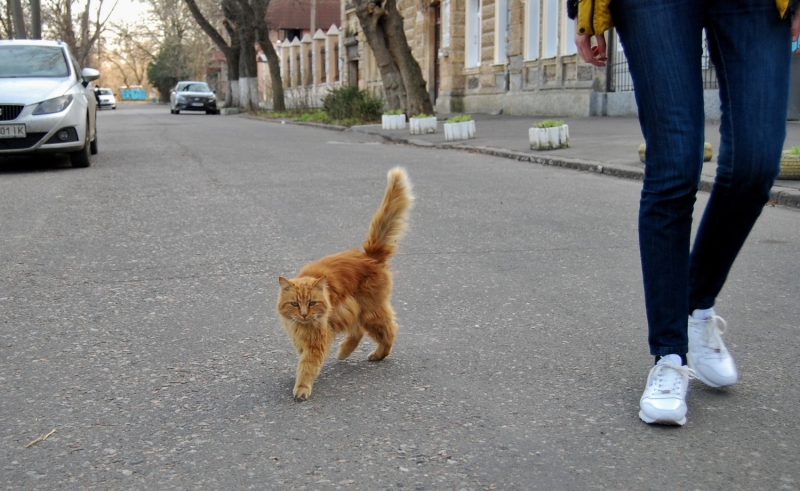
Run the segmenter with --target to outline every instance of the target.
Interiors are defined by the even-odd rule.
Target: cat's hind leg
[[[362,330],[360,326],[354,326],[349,330],[347,331],[345,337],[340,344],[336,356],[338,360],[343,360],[350,356],[352,353],[358,346],[364,334],[363,328]]]
[[[376,349],[368,355],[368,360],[373,361],[379,361],[387,357],[391,352],[396,333],[398,327],[395,321],[395,314],[391,306],[387,301],[380,307],[368,313],[363,313],[361,318],[363,327],[366,332],[378,345]]]

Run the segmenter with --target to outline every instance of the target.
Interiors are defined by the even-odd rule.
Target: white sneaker
[[[727,329],[726,321],[714,313],[713,309],[707,310],[695,310],[688,320],[688,328],[689,350],[687,354],[687,362],[690,367],[695,370],[697,379],[712,387],[730,386],[736,383],[738,379],[738,373],[732,357],[722,341],[721,336]]]
[[[686,415],[688,410],[685,400],[689,386],[689,380],[695,378],[695,372],[687,366],[682,366],[680,355],[668,355],[662,357],[649,373],[647,385],[640,400],[640,409],[639,416],[645,423],[652,423],[684,426],[687,420]]]

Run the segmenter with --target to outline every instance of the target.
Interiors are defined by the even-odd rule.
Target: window
[[[557,56],[558,42],[558,10],[559,0],[545,0],[545,16],[544,51],[544,58],[551,58]]]
[[[529,60],[535,60],[539,58],[540,38],[540,0],[528,0],[526,3],[526,31],[525,58]]]
[[[481,15],[480,11],[481,5],[481,0],[467,0],[466,53],[466,67],[476,67],[480,65],[480,25]]]
[[[564,9],[563,15],[564,23],[563,33],[564,31],[564,37],[562,45],[563,47],[561,51],[563,55],[571,55],[577,53],[577,47],[574,42],[575,34],[575,21],[569,18]]]
[[[506,64],[507,58],[508,19],[509,15],[508,0],[496,0],[495,5],[495,64]]]

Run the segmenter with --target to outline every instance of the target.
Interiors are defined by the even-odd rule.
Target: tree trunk
[[[11,12],[13,20],[14,36],[17,39],[26,39],[27,37],[23,10],[21,0],[10,0],[11,4]]]
[[[257,64],[255,47],[251,33],[246,29],[240,30],[242,45],[240,63],[240,71],[239,85],[241,97],[240,102],[240,107],[246,111],[251,112],[255,112],[258,108],[258,101]]]
[[[269,69],[272,83],[272,99],[274,111],[282,112],[286,110],[284,90],[281,74],[280,60],[268,36],[265,42],[259,39],[259,44],[267,59]]]
[[[238,107],[239,103],[239,89],[238,85],[239,73],[240,41],[234,30],[227,20],[223,22],[231,40],[230,45],[208,21],[202,13],[194,0],[184,0],[192,15],[198,23],[202,30],[207,34],[220,50],[226,58],[226,70],[228,82],[228,86],[225,94],[224,107]]]
[[[388,109],[401,109],[410,117],[421,113],[432,114],[433,109],[421,69],[412,54],[405,35],[403,19],[397,8],[395,0],[387,0],[380,6],[376,0],[353,0],[353,4],[363,32],[376,60],[382,79]]]
[[[269,30],[266,20],[266,13],[270,0],[253,0],[252,8],[255,28],[258,42],[267,59],[271,79],[272,87],[273,110],[281,112],[286,111],[285,102],[284,90],[281,73],[280,60],[269,37]]]

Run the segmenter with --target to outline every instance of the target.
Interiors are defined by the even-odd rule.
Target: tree
[[[373,53],[381,75],[388,109],[402,109],[407,115],[412,116],[422,113],[431,114],[433,110],[419,64],[413,56],[405,35],[403,18],[397,9],[396,0],[351,0],[367,42]]]
[[[226,40],[209,22],[193,0],[184,0],[201,28],[226,56],[229,76],[236,70],[239,83],[240,100],[238,105],[248,110],[257,109],[258,93],[257,72],[255,44],[259,44],[267,57],[273,89],[273,107],[280,111],[285,110],[283,87],[280,71],[280,61],[270,41],[265,19],[269,0],[222,0],[221,5],[225,19],[223,25],[230,40],[230,45]]]
[[[206,74],[212,48],[210,40],[206,37],[195,21],[186,4],[181,0],[147,0],[150,7],[148,34],[158,52],[148,67],[148,77],[161,93],[161,100],[167,100],[169,85],[164,85],[166,80],[202,80]],[[160,80],[159,84],[151,76],[151,72]]]
[[[285,101],[282,78],[281,75],[280,60],[269,37],[269,30],[266,17],[270,0],[252,0],[250,7],[252,10],[251,18],[254,19],[254,24],[256,31],[256,39],[259,45],[266,56],[271,78],[272,84],[273,110],[277,111],[285,111]],[[240,2],[246,3],[246,0],[240,0]]]
[[[110,70],[101,70],[104,85],[111,86],[106,79],[113,78],[121,85],[128,87],[135,85],[141,86],[145,85],[147,78],[147,70],[149,62],[153,59],[153,52],[156,51],[153,41],[147,36],[142,34],[144,26],[132,24],[120,24],[110,27],[114,35],[108,48],[105,52],[101,63],[103,67],[110,66]],[[108,76],[107,71],[113,71],[115,77]]]
[[[239,93],[239,59],[241,52],[239,37],[235,33],[235,31],[227,19],[223,19],[223,26],[231,39],[230,44],[207,19],[198,6],[195,0],[184,0],[193,17],[202,30],[225,56],[227,63],[227,73],[230,89],[226,92],[225,106],[230,107],[234,106],[238,107],[239,103],[238,95]],[[234,101],[234,94],[236,94],[236,100]]]
[[[42,7],[42,23],[49,37],[63,40],[68,46],[81,65],[86,66],[92,64],[92,55],[98,41],[105,30],[109,18],[119,0],[115,0],[111,8],[105,16],[100,16],[104,0],[87,0],[83,5],[80,0],[50,0]]]
[[[162,45],[160,49],[153,59],[148,65],[147,74],[148,78],[153,86],[160,92],[160,101],[165,102],[169,101],[169,95],[170,89],[176,85],[178,81],[192,78],[189,71],[186,66],[186,60],[183,46],[173,40]]]

